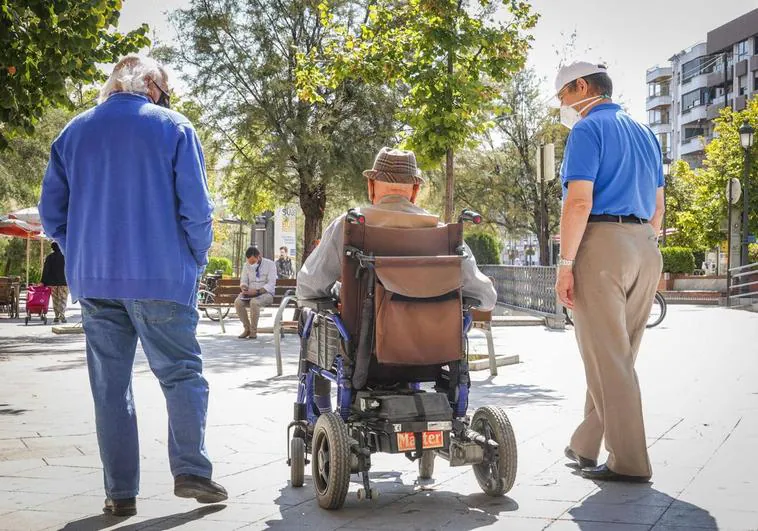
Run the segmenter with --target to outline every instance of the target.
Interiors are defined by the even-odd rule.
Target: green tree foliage
[[[682,161],[677,161],[672,171],[671,188],[668,192],[668,226],[677,228],[677,233],[666,243],[697,248],[712,248],[725,240],[724,227],[727,214],[726,189],[729,178],[737,178],[744,184],[744,151],[740,143],[738,129],[746,119],[758,131],[758,98],[749,99],[747,109],[739,112],[726,108],[715,121],[715,134],[713,139],[706,147],[706,157],[702,167],[694,170]],[[758,233],[758,140],[751,149],[750,156],[753,161],[747,183],[749,206],[749,227],[751,235]],[[742,201],[735,208],[742,210]]]
[[[228,276],[232,275],[232,263],[230,259],[225,257],[210,257],[208,264],[205,270],[208,273],[214,273],[221,270],[224,275]]]
[[[473,232],[465,236],[465,241],[474,255],[478,264],[483,264],[496,265],[500,264],[500,255],[502,250],[502,246],[498,238],[494,235],[487,232]]]
[[[320,236],[327,198],[342,200],[362,192],[364,184],[360,171],[371,166],[373,157],[381,146],[393,143],[395,132],[393,97],[382,87],[369,86],[357,81],[346,81],[321,92],[319,101],[305,101],[298,96],[295,84],[298,56],[322,55],[326,31],[314,2],[299,0],[268,1],[260,0],[192,0],[188,8],[173,13],[179,37],[177,46],[172,50],[171,59],[185,72],[194,97],[208,110],[204,118],[222,142],[224,158],[228,160],[222,190],[234,214],[244,219],[250,219],[276,202],[298,201],[304,215],[303,249],[306,254]],[[342,0],[336,4],[338,19],[350,23],[365,16],[367,2]]]
[[[497,131],[504,143],[496,149],[491,142],[484,142],[478,149],[460,151],[458,157],[458,177],[456,181],[456,208],[466,207],[479,211],[487,224],[498,227],[510,235],[537,234],[540,247],[540,257],[544,264],[548,263],[550,235],[557,232],[560,216],[561,186],[558,171],[568,130],[556,122],[555,111],[544,104],[539,89],[539,81],[533,71],[525,70],[516,74],[503,90],[502,103],[507,110],[497,118]],[[538,176],[536,165],[537,153],[542,143],[553,143],[555,147],[555,180],[543,182]]]
[[[68,83],[89,83],[102,79],[103,73],[97,68],[97,64],[116,62],[120,56],[136,51],[149,44],[146,25],[125,35],[115,31],[123,0],[101,0],[93,1],[71,0],[0,0],[0,150],[7,145],[9,136],[17,131],[32,132],[35,124],[50,106],[71,106]]]
[[[446,187],[445,218],[449,222],[452,216],[454,187],[453,152],[472,143],[475,137],[486,130],[494,113],[498,110],[499,83],[506,81],[524,65],[531,38],[525,32],[533,27],[537,20],[528,3],[515,0],[409,0],[403,3],[392,0],[378,0],[372,3],[364,23],[357,25],[346,23],[336,16],[335,1],[322,1],[319,8],[329,28],[329,41],[322,55],[316,50],[301,55],[298,82],[301,96],[312,101],[322,101],[323,92],[347,79],[361,79],[397,90],[404,95],[398,117],[405,126],[405,145],[416,152],[427,167],[436,165],[446,158]]]

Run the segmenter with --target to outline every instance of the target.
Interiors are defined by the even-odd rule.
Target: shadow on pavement
[[[525,404],[544,403],[548,403],[565,400],[565,397],[552,389],[544,388],[536,385],[515,383],[511,384],[499,385],[493,383],[493,378],[491,375],[487,380],[480,382],[472,382],[472,386],[471,399],[480,402],[487,402],[497,398],[497,405],[505,407]]]
[[[253,391],[257,394],[262,395],[272,395],[284,392],[291,393],[294,402],[297,391],[299,377],[293,374],[273,377],[258,381],[250,381],[240,386],[240,389],[249,390]]]
[[[685,529],[714,530],[719,528],[715,518],[706,510],[690,503],[684,502],[653,488],[651,484],[614,483],[609,482],[595,482],[600,489],[583,500],[579,505],[568,510],[577,528],[596,531],[599,523],[619,523],[655,525]],[[634,511],[648,511],[648,515]]]
[[[0,351],[6,357],[12,357],[16,355],[28,356],[33,355],[61,355],[84,352],[84,335],[66,336],[53,336],[55,337],[43,336],[25,335],[7,338],[0,338]]]
[[[119,527],[120,531],[135,531],[140,530],[161,531],[177,528],[191,521],[199,520],[208,515],[213,514],[224,509],[227,505],[218,504],[201,507],[187,512],[140,521],[133,524]],[[101,531],[129,520],[128,517],[118,517],[108,514],[93,516],[70,522],[58,531]],[[213,522],[208,522],[208,528],[213,529]]]
[[[29,410],[23,409],[15,409],[11,408],[9,404],[0,403],[0,415],[19,415]]]

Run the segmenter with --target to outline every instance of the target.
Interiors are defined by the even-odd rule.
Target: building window
[[[749,55],[748,46],[748,40],[744,40],[736,44],[736,59],[738,62],[742,60],[747,59]]]
[[[753,88],[753,92],[758,92],[758,70],[756,70],[755,72],[754,70]]]
[[[658,82],[648,83],[648,90],[649,88],[648,97],[651,98],[661,96],[666,96],[670,94],[670,82],[664,82],[662,83]]]
[[[748,76],[744,75],[742,76],[738,76],[738,96],[746,95],[747,91],[747,77]]]
[[[713,72],[715,64],[718,62],[712,57],[703,56],[684,63],[681,68],[681,83],[684,84],[688,82],[693,78],[699,75]]]
[[[684,141],[686,142],[691,140],[697,137],[704,136],[704,128],[700,127],[695,128],[685,128],[684,133]]]
[[[703,88],[687,93],[682,96],[682,113],[694,107],[705,104],[707,100],[707,89]]]
[[[670,147],[670,133],[659,133],[657,136],[661,147],[661,152],[664,154],[668,154]]]
[[[649,111],[648,121],[649,125],[669,124],[669,113],[668,109],[662,108],[664,109],[654,109]]]

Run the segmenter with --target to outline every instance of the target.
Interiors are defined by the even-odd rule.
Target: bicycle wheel
[[[655,297],[646,326],[648,328],[654,327],[660,324],[666,316],[667,308],[667,304],[662,295],[658,292],[656,292]]]

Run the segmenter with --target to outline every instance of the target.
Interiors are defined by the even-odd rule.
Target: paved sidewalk
[[[758,328],[758,314],[703,307],[671,306],[662,326],[648,332],[638,363],[654,477],[651,485],[596,484],[578,477],[561,456],[569,435],[581,416],[584,393],[583,372],[572,332],[551,332],[539,327],[499,327],[494,330],[497,353],[520,355],[520,365],[501,368],[499,376],[491,379],[485,371],[473,374],[472,409],[485,403],[504,406],[517,432],[519,458],[517,484],[507,497],[494,499],[482,495],[470,468],[452,468],[438,459],[434,485],[416,485],[416,465],[399,456],[377,455],[371,476],[382,495],[374,502],[357,501],[355,481],[343,510],[332,513],[317,508],[308,471],[303,489],[289,488],[285,433],[295,395],[296,338],[285,338],[285,376],[276,379],[272,336],[263,334],[256,340],[237,340],[240,326],[232,320],[225,335],[217,324],[203,318],[199,331],[211,388],[208,445],[215,467],[215,478],[231,492],[227,504],[205,507],[174,497],[166,454],[166,416],[161,390],[140,353],[135,369],[134,383],[141,437],[142,478],[137,517],[121,519],[102,515],[102,479],[81,335],[55,336],[47,326],[0,319],[0,530],[191,529],[221,531],[229,529],[456,530],[490,529],[619,531],[713,529],[758,530]],[[485,340],[474,331],[473,349],[486,352]]]

